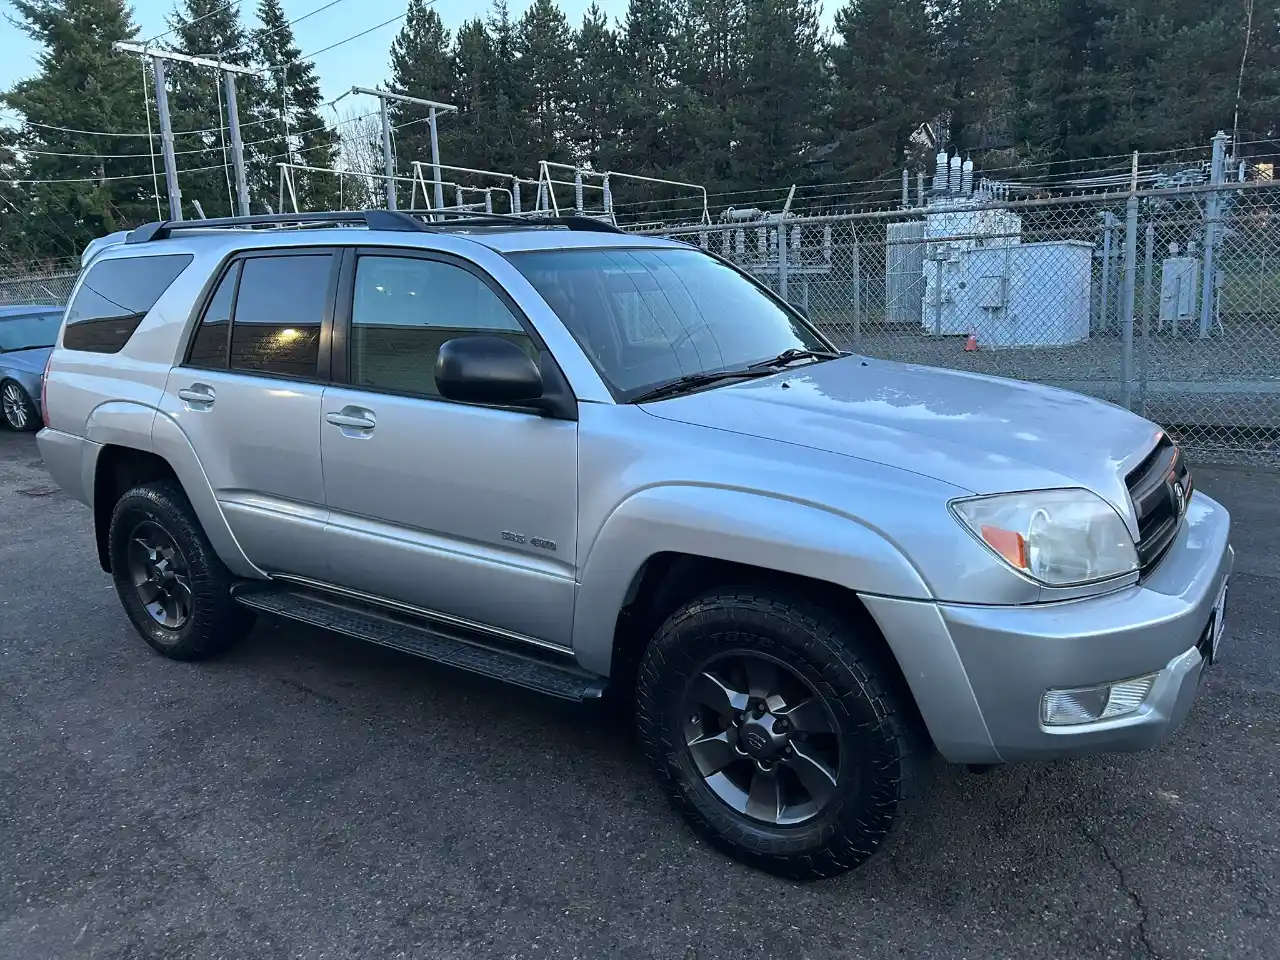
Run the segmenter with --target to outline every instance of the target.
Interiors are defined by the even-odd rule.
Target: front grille
[[[1144,574],[1155,567],[1173,542],[1192,491],[1192,480],[1181,452],[1165,435],[1156,447],[1125,479],[1138,521],[1139,535],[1137,550],[1140,568]]]

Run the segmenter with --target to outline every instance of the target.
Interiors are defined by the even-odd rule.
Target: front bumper
[[[1160,563],[1142,583],[1100,597],[1015,607],[939,604],[871,597],[863,598],[898,657],[938,750],[952,762],[991,763],[1143,749],[1159,743],[1181,724],[1193,702],[1205,663],[1205,633],[1235,556],[1229,543],[1230,519],[1226,509],[1202,493],[1195,493],[1175,542]],[[1138,711],[1093,723],[1053,727],[1041,723],[1040,704],[1046,690],[1089,686],[1152,674],[1158,676]]]

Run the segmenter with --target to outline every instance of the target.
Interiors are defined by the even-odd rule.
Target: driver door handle
[[[325,415],[326,422],[342,429],[344,433],[353,432],[359,434],[371,432],[376,427],[376,422],[371,411],[356,407],[344,407],[341,411],[330,412]]]
[[[191,409],[209,409],[213,404],[216,397],[214,389],[206,384],[196,383],[187,388],[182,388],[177,391],[177,396]]]

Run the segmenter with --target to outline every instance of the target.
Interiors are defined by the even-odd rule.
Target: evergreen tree
[[[437,11],[424,0],[410,0],[404,25],[392,44],[391,57],[392,74],[389,89],[395,93],[445,103],[454,102],[456,83],[455,62],[450,50],[450,36]],[[412,161],[428,162],[431,158],[429,108],[420,105],[391,101],[390,106],[392,122],[395,126],[395,150],[400,176],[412,176]],[[459,145],[456,118],[452,113],[438,112],[437,125],[441,162],[455,165],[468,165],[455,155],[455,148]],[[441,171],[441,180],[452,179],[447,171]],[[424,178],[431,180],[432,172],[424,168]]]
[[[539,155],[532,118],[532,89],[519,61],[519,42],[515,24],[511,19],[507,0],[494,0],[486,25],[492,46],[493,103],[492,118],[497,127],[495,160],[501,169],[534,172],[538,161],[545,158]]]
[[[47,181],[0,193],[8,202],[0,204],[12,218],[5,229],[22,233],[25,251],[40,257],[76,257],[90,239],[155,217],[148,139],[144,136],[95,136],[73,130],[137,133],[146,127],[139,62],[111,51],[112,42],[134,39],[138,31],[123,0],[14,0],[20,28],[41,46],[37,73],[0,96],[0,102],[30,120],[7,144],[24,150],[23,179]]]
[[[608,169],[616,152],[619,120],[618,116],[623,70],[616,33],[610,28],[607,17],[595,2],[585,12],[581,28],[573,35],[573,91],[572,130],[573,154],[577,162],[599,170]]]
[[[853,0],[835,16],[835,28],[841,42],[830,51],[836,79],[832,115],[839,142],[840,177],[853,180],[874,179],[893,174],[907,162],[912,133],[923,123],[937,120],[946,105],[945,88],[938,75],[938,45],[936,27],[927,0]]]
[[[738,179],[744,187],[759,184],[784,184],[809,178],[804,165],[806,149],[811,146],[817,130],[824,79],[818,0],[753,0],[746,12],[742,93],[736,102],[736,137],[735,164]]]
[[[737,172],[734,160],[736,125],[752,108],[744,99],[744,70],[749,42],[747,38],[747,0],[689,0],[683,9],[683,24],[680,33],[683,51],[684,76],[680,79],[695,95],[688,103],[694,131],[694,153],[686,162],[685,176],[719,190],[731,190],[737,186]]]
[[[194,204],[197,200],[207,217],[230,216],[234,211],[234,186],[221,72],[210,68],[171,63],[167,68],[169,99],[176,146],[178,170],[186,215],[197,216]],[[251,38],[240,22],[238,7],[226,6],[223,0],[183,0],[167,20],[181,52],[247,67],[251,59]],[[263,85],[238,78],[238,108],[242,123],[264,116]],[[250,153],[263,177],[262,165],[275,162],[263,159],[272,155]],[[245,141],[254,141],[258,125],[244,126]]]
[[[696,151],[696,112],[691,91],[676,84],[687,65],[683,58],[688,52],[681,43],[677,30],[675,0],[630,0],[621,33],[621,54],[626,70],[620,98],[619,145],[620,160],[629,172],[671,174],[685,169],[688,159]]]
[[[530,105],[534,139],[531,145],[538,159],[564,162],[570,159],[571,153],[568,130],[573,80],[572,64],[574,53],[570,29],[563,13],[552,0],[534,0],[520,19],[516,30],[515,45],[524,92]]]
[[[253,32],[251,45],[254,64],[265,69],[260,82],[259,123],[245,131],[254,134],[246,139],[255,141],[250,181],[256,208],[275,201],[278,172],[277,163],[283,161],[324,168],[332,167],[337,156],[338,136],[320,113],[321,95],[314,63],[301,60],[291,27],[278,0],[261,0],[258,10],[259,28]],[[312,210],[332,209],[337,204],[339,192],[336,176],[297,171],[293,180],[300,208]]]
[[[499,96],[496,55],[492,39],[483,20],[477,18],[466,22],[459,28],[453,54],[456,83],[454,102],[458,107],[453,141],[458,159],[445,161],[460,166],[487,169],[504,169],[504,160],[510,161],[510,152],[501,145],[501,133],[492,126],[497,115]],[[517,173],[514,163],[505,168]]]

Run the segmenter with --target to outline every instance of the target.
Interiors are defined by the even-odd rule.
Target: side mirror
[[[458,337],[446,342],[439,348],[435,372],[437,389],[442,397],[461,402],[507,406],[528,404],[542,397],[544,388],[541,373],[532,359],[516,345],[500,337],[487,335]]]

